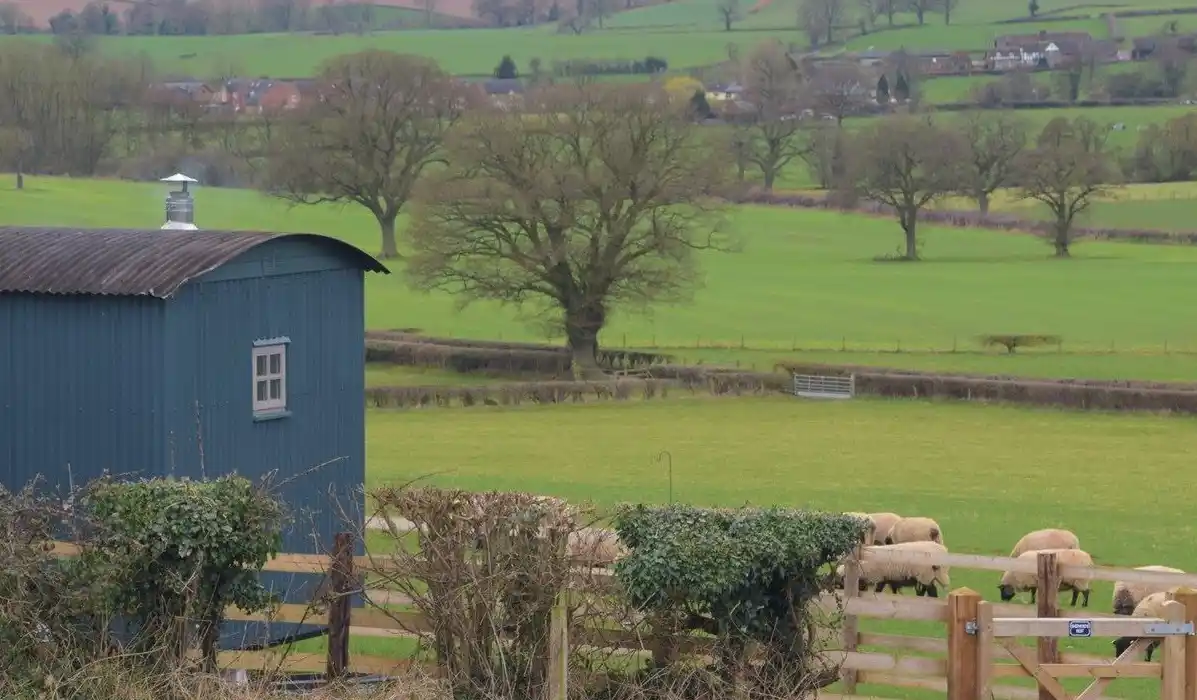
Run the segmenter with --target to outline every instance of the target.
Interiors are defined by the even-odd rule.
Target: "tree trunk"
[[[378,217],[378,222],[380,227],[381,239],[381,246],[380,259],[399,258],[396,239],[395,228],[396,215],[384,215]]]
[[[764,181],[763,185],[765,192],[772,192],[773,190],[776,174],[775,168],[763,168]]]
[[[923,26],[925,21],[924,16],[925,10],[919,5],[916,9],[916,14],[919,26]]]
[[[583,304],[565,310],[565,329],[569,348],[571,352],[571,364],[575,374],[586,378],[603,375],[597,359],[598,345],[597,337],[605,322],[605,311],[599,304]]]
[[[18,167],[16,175],[16,190],[23,190],[24,186],[24,175],[22,169]]]
[[[725,14],[725,31],[730,32],[732,28],[732,16]]]
[[[1065,258],[1070,257],[1070,248],[1069,232],[1070,226],[1068,222],[1058,221],[1055,228],[1055,235],[1053,243],[1055,252],[1055,257],[1060,258]]]
[[[919,260],[917,246],[917,216],[914,211],[909,214],[903,214],[901,223],[905,236],[905,251],[904,260],[915,261]]]
[[[981,191],[977,193],[976,199],[978,204],[979,210],[982,215],[988,215],[990,204],[990,196],[988,192]]]

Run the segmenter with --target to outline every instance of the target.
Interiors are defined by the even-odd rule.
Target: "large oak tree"
[[[366,208],[379,223],[382,258],[398,257],[394,226],[417,181],[431,165],[444,163],[444,138],[466,108],[464,91],[432,61],[421,57],[371,50],[332,58],[323,67],[318,77],[322,97],[287,115],[266,132],[264,186],[275,195],[299,204],[354,203]]]
[[[933,201],[951,193],[957,185],[957,172],[962,150],[954,132],[940,128],[930,118],[914,117],[890,117],[882,120],[854,140],[849,157],[851,180],[857,191],[867,198],[894,208],[904,235],[904,260],[918,260],[917,224],[919,212]]]
[[[616,306],[682,299],[698,281],[697,251],[731,249],[731,242],[722,232],[722,207],[717,197],[728,180],[728,160],[710,133],[691,123],[685,104],[669,100],[663,91],[651,86],[605,86],[592,84],[555,87],[528,100],[538,109],[522,113],[487,112],[473,115],[449,141],[449,166],[422,183],[409,233],[412,256],[407,263],[410,279],[420,288],[448,290],[464,300],[488,299],[552,313],[568,341],[577,372],[595,373],[598,336]]]
[[[1053,219],[1051,242],[1057,257],[1069,258],[1073,235],[1073,225],[1077,216],[1086,210],[1118,178],[1113,162],[1106,150],[1107,128],[1081,116],[1071,121],[1059,116],[1048,123],[1038,137],[1034,147],[1024,152],[1018,160],[1016,174],[1022,198],[1038,201],[1048,207]]]
[[[803,91],[800,77],[786,56],[784,48],[778,42],[767,42],[754,49],[748,60],[744,77],[747,90],[746,101],[753,106],[736,142],[743,146],[738,153],[761,170],[764,190],[772,191],[776,178],[789,163],[804,154],[809,148],[808,137],[803,133],[800,119],[803,103]]]

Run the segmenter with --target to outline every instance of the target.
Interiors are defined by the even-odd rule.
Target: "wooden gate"
[[[976,635],[976,680],[977,700],[991,700],[993,679],[1005,676],[1032,677],[1038,682],[1041,697],[1057,700],[1094,700],[1101,697],[1110,683],[1117,678],[1161,678],[1161,700],[1186,700],[1186,640],[1193,635],[1193,623],[1186,620],[1186,607],[1172,599],[1163,606],[1163,618],[1120,617],[1087,619],[1073,618],[994,618],[992,603],[978,603],[975,629],[971,632]],[[1018,644],[1019,637],[1054,638],[1111,638],[1128,637],[1137,639],[1123,654],[1107,662],[1092,661],[1065,663],[1045,663],[1040,661],[1035,649]],[[1093,678],[1092,683],[1074,697],[1061,683],[1061,678]],[[1161,640],[1159,662],[1142,662],[1143,653],[1150,643]],[[994,645],[1006,652],[1017,664],[995,664]]]

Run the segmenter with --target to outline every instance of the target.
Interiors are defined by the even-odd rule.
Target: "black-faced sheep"
[[[902,517],[894,524],[883,542],[887,545],[921,541],[928,541],[943,544],[943,537],[942,530],[936,521],[930,518],[922,517]]]
[[[1154,593],[1165,591],[1173,587],[1168,585],[1135,583],[1119,581],[1114,584],[1112,604],[1113,612],[1120,615],[1131,615],[1140,601]],[[1180,569],[1157,565],[1137,567],[1136,570],[1175,573],[1185,573]]]
[[[1131,614],[1133,617],[1154,618],[1162,618],[1164,614],[1163,605],[1173,599],[1171,591],[1159,591],[1146,596],[1136,605]],[[1121,637],[1114,640],[1115,657],[1119,657],[1139,638],[1133,637]],[[1160,644],[1161,639],[1156,638],[1146,648],[1146,660],[1150,663],[1153,652]]]
[[[1078,537],[1070,531],[1061,529],[1042,529],[1026,533],[1016,544],[1011,552],[1010,557],[1018,557],[1028,551],[1054,549],[1080,549]]]
[[[860,562],[859,590],[863,592],[870,587],[874,587],[874,592],[879,593],[889,586],[892,593],[899,594],[905,587],[913,587],[917,596],[938,597],[937,585],[946,589],[950,584],[949,566],[944,565],[874,560],[866,558]],[[917,552],[931,554],[944,554],[948,552],[943,546],[933,542],[912,542],[908,543],[872,547],[870,551],[883,552],[889,551],[908,552]],[[844,566],[840,565],[836,571],[836,580],[839,587],[843,586]]]
[[[1001,600],[1005,602],[1012,600],[1017,593],[1023,591],[1031,591],[1031,603],[1035,602],[1037,586],[1037,573],[1025,573],[1008,571],[1003,573],[999,586]],[[1034,550],[1022,553],[1017,559],[1034,562],[1040,552],[1051,552],[1056,554],[1058,562],[1062,565],[1092,567],[1093,563],[1092,557],[1086,552],[1078,549],[1052,549],[1050,550]],[[1076,606],[1079,595],[1083,595],[1083,608],[1088,606],[1090,594],[1090,583],[1088,579],[1079,579],[1061,578],[1059,591],[1072,591],[1071,606]]]

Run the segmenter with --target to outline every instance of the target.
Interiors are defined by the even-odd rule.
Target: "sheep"
[[[1167,590],[1168,586],[1156,584],[1131,583],[1119,581],[1114,584],[1114,588],[1112,604],[1113,612],[1120,615],[1131,615],[1138,603],[1145,598],[1154,593]],[[1150,565],[1135,568],[1137,570],[1174,573],[1185,573],[1180,569],[1166,566]]]
[[[860,564],[859,591],[865,591],[870,585],[875,586],[874,592],[879,593],[888,585],[893,593],[897,594],[905,587],[913,586],[917,596],[938,597],[937,583],[946,589],[950,585],[949,566],[934,564],[917,564],[901,562],[879,561],[864,559]],[[883,545],[872,548],[872,551],[886,551],[917,552],[931,554],[942,554],[948,551],[939,543],[927,542],[910,542],[893,545]],[[839,587],[843,587],[844,565],[840,565],[835,571],[835,579]]]
[[[884,539],[885,544],[898,544],[919,541],[929,541],[943,544],[942,531],[937,522],[931,518],[921,517],[903,517],[898,520]]]
[[[1037,583],[1037,573],[1023,573],[1008,571],[1003,573],[999,586],[1000,595],[1002,602],[1009,602],[1019,591],[1031,591],[1031,603],[1035,602]],[[1034,562],[1040,552],[1055,553],[1060,564],[1074,566],[1093,567],[1093,558],[1086,552],[1079,549],[1049,549],[1047,550],[1031,550],[1020,555],[1018,559]],[[1070,590],[1072,594],[1071,606],[1076,607],[1079,594],[1083,596],[1082,608],[1089,606],[1090,588],[1088,579],[1074,579],[1062,578],[1059,590]]]
[[[1028,551],[1051,549],[1080,549],[1078,537],[1070,531],[1061,529],[1042,529],[1026,533],[1016,544],[1011,552],[1010,557],[1015,558]]]
[[[876,534],[876,525],[872,518],[868,514],[861,512],[844,512],[843,515],[861,519],[867,521],[867,529],[862,535],[862,544],[867,545],[875,544]]]
[[[610,565],[627,555],[628,549],[620,540],[617,533],[612,530],[593,527],[583,527],[576,531],[570,532],[567,539],[567,549],[571,558],[586,559],[594,566],[602,567]]]
[[[1136,605],[1131,614],[1135,617],[1154,618],[1163,618],[1163,605],[1173,599],[1172,591],[1157,591],[1146,596]],[[1135,637],[1124,636],[1114,640],[1115,658],[1120,657],[1139,638]],[[1161,639],[1155,638],[1148,646],[1146,650],[1146,661],[1150,662],[1153,652],[1160,644]]]
[[[871,544],[878,545],[882,545],[886,544],[885,540],[896,523],[902,519],[900,515],[890,512],[879,512],[867,514],[874,526],[874,538]]]

